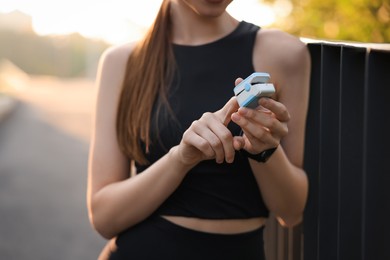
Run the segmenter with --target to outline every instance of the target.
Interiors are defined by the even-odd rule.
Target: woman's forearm
[[[96,230],[105,238],[112,238],[120,232],[144,219],[154,212],[163,202],[179,185],[191,167],[183,164],[177,158],[175,151],[176,147],[174,147],[163,157],[140,174],[125,180],[107,185],[95,193],[91,200],[91,216],[92,222]]]
[[[281,146],[280,146],[266,163],[260,163],[250,160],[251,165],[253,170],[264,200],[269,209],[287,226],[293,226],[301,221],[307,198],[308,188],[308,182],[306,174],[302,169],[290,163]]]

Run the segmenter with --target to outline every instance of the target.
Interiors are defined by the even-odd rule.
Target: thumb
[[[235,86],[236,86],[244,80],[241,78],[237,78],[235,81]]]
[[[224,106],[221,110],[218,111],[218,115],[219,113],[221,117],[220,118],[222,123],[226,126],[228,125],[228,124],[231,120],[231,115],[239,109],[239,105],[237,101],[235,96],[233,96]]]

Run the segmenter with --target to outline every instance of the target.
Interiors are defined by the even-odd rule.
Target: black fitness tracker
[[[271,156],[275,151],[277,148],[278,147],[273,147],[275,148],[272,148],[265,150],[260,153],[256,154],[252,154],[243,149],[240,150],[241,155],[242,155],[245,157],[250,158],[258,162],[265,163]]]

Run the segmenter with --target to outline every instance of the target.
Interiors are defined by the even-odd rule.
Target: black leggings
[[[263,228],[248,232],[237,234],[219,234],[197,231],[177,225],[159,216],[153,216],[120,234],[116,240],[116,249],[112,249],[109,255],[109,259],[140,259],[151,260],[155,259],[170,260],[182,259],[187,260],[195,259],[200,260],[206,260],[211,259],[216,260],[220,259],[227,260],[264,260]]]

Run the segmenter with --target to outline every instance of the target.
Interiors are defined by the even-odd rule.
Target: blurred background
[[[53,1],[39,0],[0,0],[0,259],[96,259],[105,241],[91,227],[88,221],[85,201],[89,139],[96,92],[94,82],[98,60],[102,52],[110,46],[137,40],[152,22],[162,0],[137,1],[133,0],[83,0]],[[383,0],[351,0],[347,1],[331,0],[236,0],[229,7],[229,12],[238,19],[252,22],[266,28],[278,28],[305,39],[367,43],[386,44],[390,43],[390,2]]]

